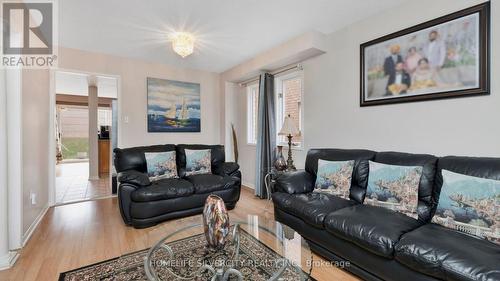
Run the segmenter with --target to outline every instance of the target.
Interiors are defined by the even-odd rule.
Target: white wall
[[[7,99],[6,90],[5,71],[0,68],[0,269],[8,266],[9,243],[8,238],[8,204],[7,173],[7,122],[6,107]]]
[[[9,237],[9,249],[12,250],[22,247],[23,225],[23,176],[22,171],[23,165],[23,161],[22,157],[23,153],[23,139],[22,116],[24,111],[22,107],[23,92],[22,91],[22,71],[18,69],[5,70],[6,76],[6,85],[7,103],[6,107],[7,125],[7,155],[8,161],[7,165],[8,205],[8,212],[9,220],[8,225]]]
[[[59,67],[63,69],[110,75],[119,75],[121,83],[121,95],[118,100],[119,106],[119,147],[126,147],[155,144],[176,143],[191,143],[214,144],[222,143],[221,136],[221,118],[223,105],[219,89],[219,74],[203,71],[177,68],[163,64],[148,63],[143,61],[65,48],[59,48]],[[146,81],[147,77],[193,82],[201,84],[201,133],[147,133],[147,102]],[[128,116],[128,124],[124,121]]]
[[[247,143],[247,95],[246,88],[242,87],[238,87],[236,90],[235,109],[236,107],[235,122],[235,129],[239,145],[239,163],[242,174],[242,184],[248,187],[255,188],[255,180],[256,158],[256,145]]]
[[[478,0],[422,0],[409,2],[380,14],[371,17],[327,36],[326,54],[314,58],[303,62],[304,76],[304,134],[305,150],[294,151],[294,160],[298,168],[303,168],[307,149],[322,147],[351,148],[364,148],[376,150],[390,150],[443,155],[500,156],[500,109],[500,79],[495,79],[500,73],[500,62],[498,52],[500,48],[500,3],[493,1],[491,20],[492,53],[491,62],[491,96],[486,96],[360,108],[359,103],[359,52],[360,44],[379,37],[483,2]],[[246,141],[246,116],[242,113],[235,121],[241,134],[240,141]],[[248,154],[248,162],[254,162],[255,150],[244,146],[240,162],[247,162],[243,156]],[[255,172],[249,164],[249,168],[242,167],[243,177],[249,180],[254,179]],[[246,104],[239,98],[236,105],[240,112],[246,112]]]
[[[305,81],[305,141],[308,148],[315,147],[365,148],[377,150],[390,150],[447,155],[500,156],[500,127],[498,122],[500,115],[498,108],[500,101],[500,80],[495,78],[499,75],[500,65],[497,52],[500,48],[500,2],[492,3],[492,19],[491,95],[487,96],[369,107],[359,108],[359,45],[364,42],[476,4],[483,1],[460,0],[443,0],[439,1],[425,0],[423,1],[411,1],[397,8],[353,25],[329,36],[329,51],[324,55],[313,59],[304,63]]]
[[[49,154],[48,150],[49,144],[49,70],[24,70],[22,74],[22,157],[22,181],[23,191],[22,195],[23,209],[23,239],[26,239],[30,232],[33,231],[34,227],[40,217],[48,207]],[[36,204],[31,204],[30,193],[32,192],[36,194]]]

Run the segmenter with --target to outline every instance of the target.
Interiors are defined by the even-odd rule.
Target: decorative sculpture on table
[[[278,135],[287,136],[288,140],[288,157],[287,162],[286,171],[295,171],[296,169],[293,163],[292,154],[292,140],[293,136],[300,136],[300,132],[290,115],[287,115],[284,120],[283,125]]]
[[[229,217],[224,201],[219,196],[213,195],[209,195],[206,200],[203,213],[203,221],[205,236],[209,247],[214,249],[218,249],[222,248],[225,244],[229,233]]]

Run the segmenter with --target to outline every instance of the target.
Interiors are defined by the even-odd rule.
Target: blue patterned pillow
[[[443,183],[436,212],[432,220],[432,222],[473,235],[485,238],[495,243],[500,244],[500,181],[470,176],[456,173],[446,170],[442,170]]]
[[[186,176],[194,175],[199,174],[211,174],[211,149],[201,150],[193,150],[185,149],[186,161]]]
[[[345,199],[349,199],[350,189],[353,170],[354,165],[354,161],[330,161],[319,159],[318,164],[317,176],[315,184],[315,188],[314,192],[318,192],[332,194],[341,197]]]
[[[171,178],[178,178],[176,160],[176,151],[170,151],[168,152],[154,152],[144,153],[145,155],[147,167],[147,173],[150,181],[154,181],[162,179]]]
[[[384,207],[396,211],[400,212],[412,218],[418,219],[417,207],[418,205],[418,190],[423,167],[419,166],[402,166],[385,164],[369,161],[369,176],[367,190],[364,204]]]

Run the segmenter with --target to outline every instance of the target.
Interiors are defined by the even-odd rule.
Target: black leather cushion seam
[[[401,213],[381,207],[359,204],[333,212],[324,221],[326,230],[339,238],[352,243],[375,254],[388,259],[393,259],[395,255],[396,247],[402,236],[420,227],[422,223]],[[393,221],[380,225],[369,222],[364,222],[366,215],[372,219],[381,215],[389,216],[394,215]],[[351,224],[350,217],[358,215]],[[354,234],[354,230],[359,231]]]
[[[444,276],[446,276],[446,280],[451,280],[455,277],[451,276],[448,275],[450,274],[447,274],[446,270],[453,272],[458,275],[461,276],[465,277],[468,279],[476,280],[477,278],[472,275],[467,275],[462,273],[464,272],[459,272],[441,263],[441,264],[440,268],[447,269],[443,271]]]
[[[443,269],[443,265],[441,261],[437,260],[430,261],[419,256],[413,256],[410,250],[409,250],[405,248],[397,248],[394,255],[395,259],[400,263],[416,271],[419,271],[419,268],[414,268],[414,267],[401,262],[397,257],[398,257],[397,252],[403,253],[404,255],[409,256],[418,263],[421,264],[428,264],[430,263],[434,268],[438,268],[441,273],[441,277],[446,275]]]
[[[397,252],[409,255],[413,254],[412,253],[409,249],[405,248],[397,248],[396,250],[396,254]],[[412,256],[412,258],[421,262],[421,263],[430,261],[427,259],[425,259],[419,256]],[[430,263],[434,265],[440,266],[443,264],[438,260],[437,259],[430,262]],[[401,241],[401,238],[400,239]]]
[[[301,218],[297,216],[296,215],[289,212],[284,209],[280,208],[279,206],[275,205],[275,207],[279,209],[281,211],[287,214],[288,215],[292,216],[304,223],[308,225],[311,225],[312,227],[316,227],[315,226],[308,223]],[[324,228],[324,224],[323,222],[323,226]]]
[[[392,259],[382,255],[378,252],[366,247],[366,244],[365,244],[359,241],[366,241],[362,239],[356,239],[353,237],[351,238],[342,236],[331,230],[328,230],[328,232],[332,234],[338,238],[349,242],[352,243],[361,248],[372,253],[380,256],[387,259]],[[383,248],[386,246],[384,244],[376,243],[375,244]],[[394,257],[394,249],[390,255],[390,256]],[[371,241],[372,243],[374,242],[372,241]]]

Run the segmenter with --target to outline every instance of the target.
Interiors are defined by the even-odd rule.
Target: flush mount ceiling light
[[[194,45],[195,39],[193,35],[185,32],[176,32],[178,33],[174,33],[171,37],[172,43],[172,47],[175,52],[183,58],[184,58],[192,54],[194,49]]]

